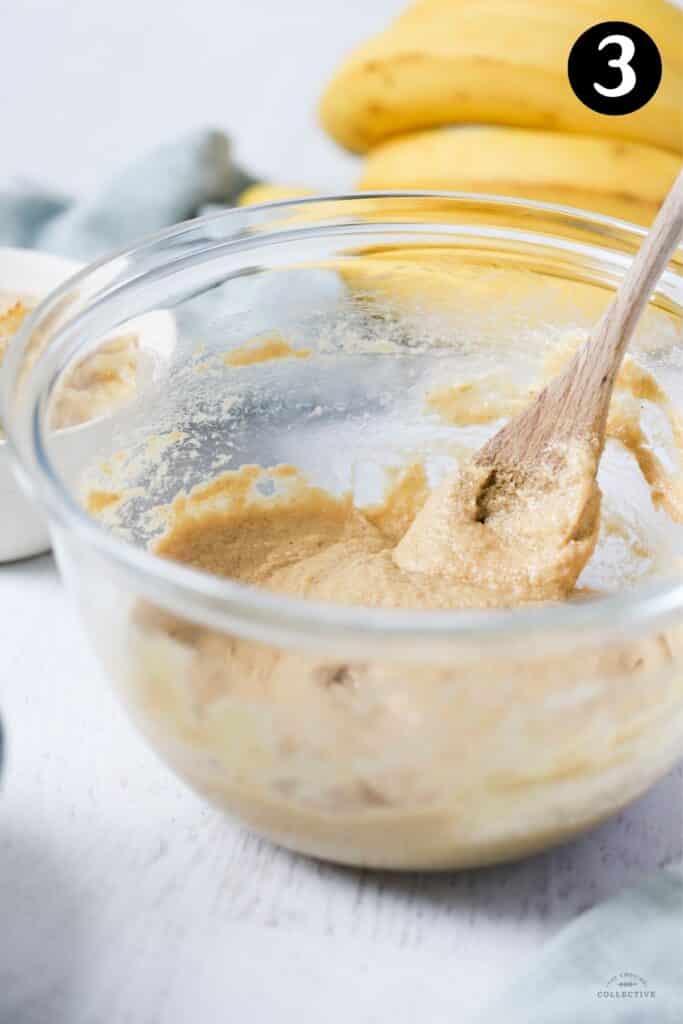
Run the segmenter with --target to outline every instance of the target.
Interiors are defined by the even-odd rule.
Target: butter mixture
[[[335,860],[391,867],[445,867],[484,863],[520,855],[571,835],[625,803],[663,769],[682,733],[680,684],[673,674],[683,638],[674,632],[583,653],[579,660],[541,644],[529,654],[459,651],[456,658],[396,659],[389,648],[381,659],[283,649],[215,631],[144,604],[137,604],[128,628],[128,668],[120,672],[132,712],[158,748],[202,792],[280,842]],[[486,607],[583,597],[574,582],[595,544],[599,499],[584,450],[568,451],[567,490],[552,505],[536,499],[548,480],[525,480],[511,506],[492,504],[482,525],[470,496],[480,492],[480,469],[470,466],[429,493],[423,467],[414,464],[398,477],[382,505],[361,509],[312,485],[293,466],[244,466],[176,498],[165,512],[166,529],[153,547],[158,555],[222,576],[297,597],[344,604],[409,609]]]
[[[252,465],[223,475],[205,487],[177,497],[168,511],[168,529],[155,545],[155,553],[215,574],[300,597],[359,606],[416,609],[452,609],[494,607],[565,598],[571,591],[597,540],[599,497],[594,481],[595,464],[590,452],[578,446],[560,456],[565,464],[561,491],[553,487],[557,467],[545,467],[518,483],[512,502],[506,487],[502,503],[493,490],[484,523],[478,501],[489,471],[473,464],[446,480],[427,499],[424,472],[418,466],[402,476],[382,507],[366,510],[356,508],[350,497],[339,499],[309,485],[293,466],[278,466],[268,472]],[[265,479],[280,486],[276,500],[260,498],[256,485]]]

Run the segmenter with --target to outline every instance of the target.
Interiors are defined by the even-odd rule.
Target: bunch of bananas
[[[353,53],[333,77],[322,98],[320,110],[323,127],[347,149],[368,155],[357,187],[364,190],[421,188],[473,191],[541,199],[597,211],[646,225],[650,223],[680,167],[683,148],[683,11],[665,0],[418,0],[386,30]],[[614,20],[636,23],[654,39],[662,56],[663,77],[654,99],[632,114],[611,117],[592,112],[574,95],[567,76],[567,57],[575,40],[591,25]],[[244,196],[245,203],[277,197],[261,185]],[[297,191],[279,188],[278,198]]]

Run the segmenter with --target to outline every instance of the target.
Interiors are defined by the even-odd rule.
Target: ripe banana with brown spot
[[[322,97],[320,113],[323,126],[338,141],[352,151],[364,152],[388,138],[428,128],[461,123],[504,125],[618,137],[683,153],[683,10],[663,0],[424,0],[418,0],[384,32],[356,50],[337,72]],[[576,98],[568,81],[567,62],[572,45],[586,29],[602,21],[628,21],[652,35],[662,55],[663,77],[656,96],[638,111],[622,116],[606,116],[593,112]]]
[[[499,127],[473,127],[427,131],[403,137],[381,144],[368,155],[358,187],[364,190],[395,189],[436,189],[499,194],[529,198],[583,208],[644,225],[650,224],[681,167],[680,158],[672,153],[652,146],[608,138]]]

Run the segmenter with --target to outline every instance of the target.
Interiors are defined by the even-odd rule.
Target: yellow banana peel
[[[365,152],[388,138],[434,127],[462,123],[504,125],[623,138],[683,153],[683,10],[664,0],[418,0],[384,32],[357,49],[337,72],[321,99],[320,114],[323,126],[339,142],[352,151]],[[622,116],[607,116],[593,112],[574,95],[567,76],[567,59],[574,42],[588,27],[609,20],[632,22],[648,32],[659,47],[663,64],[663,78],[655,97],[638,111]]]
[[[258,183],[248,187],[239,197],[238,206],[256,205],[276,201],[298,198],[315,195],[315,191],[302,187],[268,183]]]
[[[373,150],[368,157],[358,187],[365,190],[394,189],[431,189],[490,193],[529,198],[587,209],[644,225],[650,224],[681,167],[680,158],[670,152],[652,146],[607,138],[498,127],[473,127],[422,132],[389,141]]]

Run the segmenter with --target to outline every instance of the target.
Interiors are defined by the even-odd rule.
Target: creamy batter
[[[10,339],[17,332],[30,309],[29,302],[7,293],[0,292],[0,365],[2,365]]]
[[[570,448],[554,449],[542,466],[508,481],[473,462],[465,462],[430,494],[422,465],[414,464],[400,474],[377,509],[356,508],[350,495],[340,500],[309,484],[293,465],[265,469],[251,465],[223,475],[187,494],[180,494],[161,516],[167,527],[155,544],[156,553],[213,573],[296,596],[344,604],[409,609],[454,609],[504,607],[568,599],[596,544],[600,522],[600,493],[596,483],[597,457],[591,446],[574,441]],[[683,520],[681,475],[667,471],[651,449],[640,424],[642,399],[658,405],[668,422],[676,448],[683,453],[683,425],[670,400],[650,373],[628,357],[619,375],[606,433],[633,453],[654,498],[674,519]],[[427,395],[427,409],[453,425],[484,424],[514,414],[560,371],[586,335],[574,331],[545,363],[536,385],[523,395],[508,381],[486,377],[435,389]],[[258,489],[265,482],[278,485],[276,496],[264,499]],[[101,508],[117,498],[97,495]],[[248,352],[261,353],[261,347],[250,345],[236,353]]]
[[[398,524],[391,513],[398,500],[392,493],[383,507],[366,511],[356,508],[349,497],[339,500],[307,484],[292,466],[279,466],[269,471],[247,466],[175,500],[169,510],[169,528],[155,545],[156,553],[216,574],[292,595],[350,605],[412,609],[453,609],[510,606],[567,597],[596,543],[600,496],[594,483],[595,464],[589,450],[577,446],[561,455],[565,467],[560,490],[554,486],[557,468],[544,467],[518,483],[511,499],[509,486],[490,496],[485,523],[477,500],[490,471],[472,464],[448,479],[419,507],[425,495],[424,474],[414,471],[399,481],[404,523]],[[283,493],[277,500],[262,500],[254,486],[265,479],[280,485]]]
[[[665,420],[678,453],[683,453],[683,419],[669,397],[652,374],[627,355],[618,375],[606,427],[606,437],[617,441],[633,455],[650,489],[654,503],[664,508],[675,521],[683,522],[683,473],[669,473],[655,453],[641,425],[641,402],[646,401],[657,407]],[[547,357],[536,385],[525,393],[503,374],[485,374],[473,380],[460,381],[434,389],[427,395],[426,404],[428,412],[436,413],[442,421],[455,426],[483,425],[517,415],[551,379],[560,374],[577,349],[586,339],[586,332],[569,332],[562,344]]]
[[[401,867],[459,866],[516,856],[568,836],[623,804],[661,771],[681,735],[680,686],[671,674],[681,639],[672,633],[587,653],[578,661],[540,642],[532,653],[458,653],[456,665],[440,656],[419,661],[339,656],[290,651],[231,636],[173,617],[145,603],[137,605],[129,631],[126,691],[134,714],[155,744],[197,788],[277,840],[315,854],[354,863]],[[579,451],[573,488],[549,519],[528,518],[520,532],[518,509],[492,509],[485,526],[474,523],[462,487],[453,505],[453,478],[429,496],[423,469],[412,465],[396,482],[382,505],[363,510],[310,485],[294,467],[244,467],[176,499],[166,511],[167,530],[154,546],[157,554],[218,574],[299,597],[358,605],[409,608],[458,608],[581,598],[573,583],[596,538],[577,528],[576,510],[585,506],[585,468]],[[490,544],[505,564],[501,575],[482,578],[476,565],[481,544]],[[468,542],[455,553],[451,542],[475,530],[469,565],[461,561]],[[456,521],[453,534],[433,528],[444,512]],[[528,504],[543,482],[536,480],[519,500]]]

